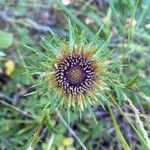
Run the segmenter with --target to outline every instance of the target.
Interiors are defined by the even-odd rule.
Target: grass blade
[[[97,38],[89,28],[76,17],[70,10],[66,7],[58,0],[56,0],[57,5],[67,14],[68,14],[69,17],[78,25],[84,30],[86,31],[86,34],[87,32],[89,36],[87,37],[89,38],[95,43],[100,46],[105,42],[101,39]]]
[[[116,120],[113,112],[109,104],[109,110],[113,123],[115,130],[122,144],[123,149],[126,150],[131,150],[129,146],[123,136],[118,124]]]

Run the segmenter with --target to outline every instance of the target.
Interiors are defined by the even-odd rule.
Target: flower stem
[[[56,112],[60,120],[61,120],[64,125],[69,131],[72,135],[78,142],[82,148],[83,150],[87,150],[87,148],[86,147],[80,139],[73,130],[67,123],[63,117],[57,109]]]

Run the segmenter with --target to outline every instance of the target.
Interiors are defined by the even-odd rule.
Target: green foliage
[[[3,52],[1,51],[0,51],[0,57],[3,57],[7,55]]]
[[[78,1],[72,2],[68,5],[64,5],[62,0],[46,1],[33,1],[27,2],[26,0],[16,1],[7,1],[1,0],[0,5],[0,94],[0,149],[5,150],[31,149],[50,150],[65,149],[69,150],[84,149],[92,150],[107,149],[133,149],[149,150],[150,120],[150,71],[149,67],[150,61],[149,44],[150,40],[149,33],[149,16],[150,0],[108,0]],[[87,108],[82,114],[78,105],[70,111],[70,107],[60,107],[60,98],[53,99],[53,95],[48,90],[47,81],[42,80],[41,76],[44,71],[48,71],[51,61],[58,53],[61,48],[68,44],[68,50],[72,50],[75,43],[83,44],[88,43],[87,48],[97,44],[98,48],[93,58],[99,57],[96,59],[108,63],[108,69],[111,74],[100,77],[108,84],[109,89],[107,92],[97,91],[98,101],[92,105],[87,102]],[[10,75],[6,75],[6,64],[9,59],[13,61],[15,65],[14,72]]]
[[[1,30],[0,31],[0,48],[7,48],[12,45],[13,39],[13,35],[7,32],[5,32]]]

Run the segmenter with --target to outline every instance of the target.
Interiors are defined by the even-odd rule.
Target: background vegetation
[[[25,149],[29,150],[33,149],[40,150],[65,150],[85,149],[92,150],[108,150],[116,149],[146,150],[150,149],[150,58],[150,1],[148,0],[60,0],[0,0],[0,150],[16,150]],[[49,98],[34,94],[36,90],[35,84],[38,79],[38,75],[34,75],[29,72],[29,68],[36,59],[36,55],[31,50],[27,48],[27,45],[35,48],[40,47],[42,38],[48,35],[50,29],[60,36],[67,37],[68,17],[72,20],[73,24],[76,24],[80,30],[85,30],[89,35],[89,40],[101,45],[103,49],[110,49],[110,51],[114,51],[111,59],[122,64],[119,68],[119,81],[126,86],[126,89],[115,87],[110,98],[114,105],[106,105],[105,109],[99,105],[94,105],[92,109],[96,119],[96,122],[90,113],[85,111],[82,115],[82,119],[77,115],[71,114],[71,121],[68,125],[67,118],[67,112],[62,108],[57,111],[53,110],[53,112],[49,111]],[[98,30],[100,31],[97,39],[95,34]],[[107,97],[102,97],[105,102]]]

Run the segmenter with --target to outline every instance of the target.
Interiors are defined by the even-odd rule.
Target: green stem
[[[78,142],[82,148],[83,150],[87,150],[87,148],[86,147],[80,139],[72,129],[67,123],[58,110],[56,110],[56,112],[59,118],[62,122],[64,125],[69,131],[72,135],[73,137],[74,135],[74,137]]]

